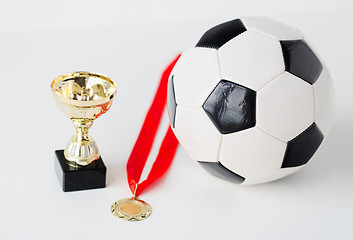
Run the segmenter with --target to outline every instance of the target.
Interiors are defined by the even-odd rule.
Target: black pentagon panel
[[[235,37],[239,35],[247,30],[246,28],[240,19],[236,19],[231,21],[223,23],[212,28],[205,32],[199,41],[196,45],[196,47],[198,47],[213,48],[218,49],[227,42]]]
[[[322,133],[315,123],[314,123],[299,135],[290,141],[288,142],[286,151],[285,153],[283,162],[281,167],[283,168],[300,166],[307,163],[318,149],[322,142],[324,137]]]
[[[249,128],[254,127],[256,123],[256,92],[243,86],[234,83],[226,80],[221,80],[206,100],[202,107],[220,132],[223,134],[229,134]]]
[[[245,180],[245,178],[231,171],[218,162],[198,162],[204,169],[214,176],[230,182],[236,183],[240,184],[241,183]]]
[[[311,49],[306,43],[305,41],[301,40],[291,40],[287,41],[280,41],[282,49],[285,66],[285,70],[302,79],[310,84],[314,84],[320,75],[323,67],[321,63],[317,57]]]
[[[175,120],[176,110],[177,104],[175,99],[174,82],[174,75],[169,79],[168,84],[168,88],[167,101],[167,105],[170,122],[172,127],[175,128]]]

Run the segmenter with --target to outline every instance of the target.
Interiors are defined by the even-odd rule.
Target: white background
[[[0,1],[0,98],[1,102],[0,147],[1,164],[0,177],[0,239],[205,239],[353,239],[353,172],[352,151],[353,143],[352,102],[353,8],[352,1],[297,0],[293,1],[276,0],[268,1],[180,1],[60,1]],[[161,72],[169,62],[207,29],[224,21],[239,17],[256,15],[267,16],[299,28],[324,60],[335,82],[336,103],[335,121],[331,133],[310,163],[299,172],[276,182],[248,187],[241,187],[212,177],[197,165],[180,146],[171,168],[166,177],[140,196],[153,207],[153,213],[148,220],[132,223],[117,219],[110,212],[110,205],[116,200],[130,196],[126,178],[125,165],[157,86]],[[109,112],[94,123],[90,133],[96,140],[108,169],[106,189],[63,193],[54,172],[54,150],[64,147],[74,131],[72,124],[55,105],[50,88],[51,81],[59,75],[78,70],[99,72],[109,76],[117,82],[118,94]],[[162,130],[157,140],[164,134]]]

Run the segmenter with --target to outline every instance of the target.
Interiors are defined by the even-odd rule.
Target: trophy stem
[[[82,120],[73,120],[74,127],[76,128],[77,135],[78,139],[76,139],[80,142],[90,141],[89,140],[88,129],[93,125],[93,121],[91,120],[86,121]]]
[[[76,164],[83,166],[87,165],[98,159],[100,156],[97,145],[92,137],[88,135],[88,129],[93,125],[93,120],[87,119],[72,119],[75,128],[77,133],[71,138],[67,146],[64,151],[64,154],[66,158],[72,165],[77,166]]]

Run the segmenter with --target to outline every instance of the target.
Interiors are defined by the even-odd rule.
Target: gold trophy
[[[116,84],[109,78],[101,74],[86,72],[75,72],[60,76],[51,83],[51,87],[57,106],[71,119],[76,130],[76,134],[71,138],[64,150],[56,150],[56,170],[64,191],[71,191],[88,189],[105,187],[105,182],[106,168],[100,156],[97,145],[94,139],[88,135],[88,130],[92,125],[94,120],[109,110],[112,104],[112,100],[116,94],[117,90]]]

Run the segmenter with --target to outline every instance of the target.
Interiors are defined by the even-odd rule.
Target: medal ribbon
[[[134,195],[134,197],[138,197],[145,189],[158,179],[163,176],[170,166],[175,154],[178,145],[178,141],[175,136],[170,126],[169,127],[160,147],[159,152],[148,176],[145,180],[139,183],[141,175],[153,144],[167,100],[167,90],[168,78],[173,68],[180,56],[180,55],[173,60],[165,70],[162,75],[156,94],[148,112],[136,142],[129,158],[126,169],[127,173],[128,183],[131,191]]]

